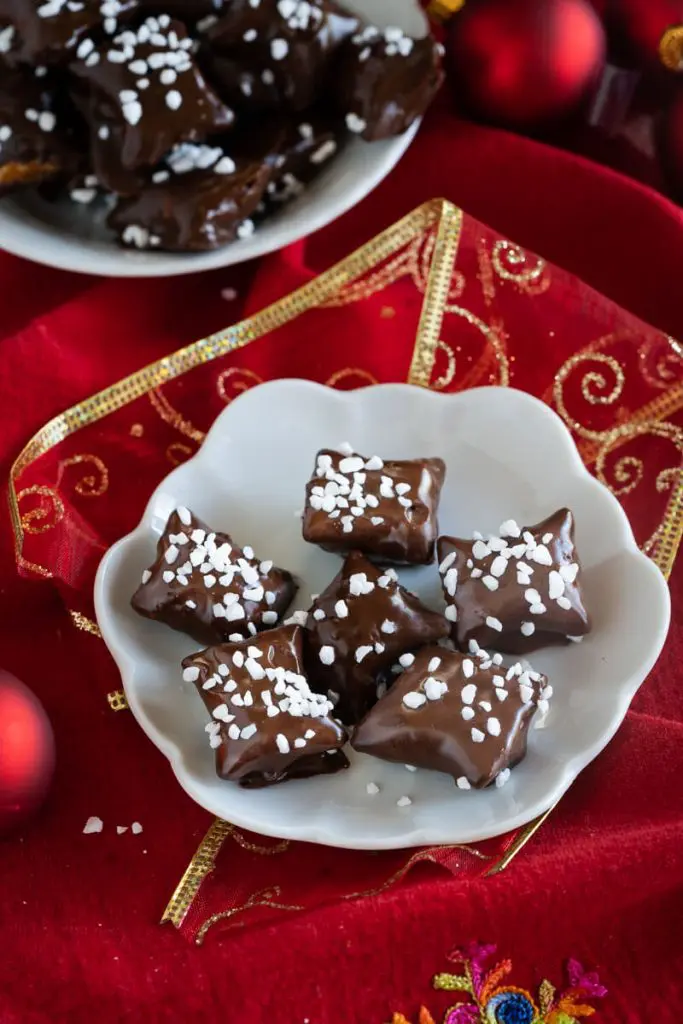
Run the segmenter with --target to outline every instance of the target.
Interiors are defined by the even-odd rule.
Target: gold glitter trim
[[[99,638],[103,638],[101,632],[98,626],[95,622],[76,610],[69,610],[69,614],[71,618],[73,625],[80,630]]]
[[[659,45],[659,54],[662,64],[668,69],[675,72],[683,70],[683,24],[670,27],[666,30],[661,37]]]
[[[116,690],[108,693],[107,698],[108,703],[112,711],[117,712],[130,709],[127,699],[123,690]]]
[[[170,900],[162,916],[160,923],[171,922],[177,929],[181,926],[205,877],[214,869],[216,858],[226,837],[233,827],[217,817],[207,832],[190,862]]]
[[[556,803],[542,815],[527,825],[520,833],[515,840],[499,860],[486,871],[485,877],[489,877],[501,872],[509,865],[514,858],[533,837],[554,810],[557,805]]]
[[[444,204],[444,214],[439,223],[429,275],[408,379],[408,383],[428,388],[431,379],[445,313],[462,230],[463,212],[449,204]]]
[[[281,903],[275,900],[280,894],[281,890],[279,886],[260,890],[254,893],[241,905],[212,915],[202,924],[195,937],[196,945],[202,945],[209,929],[220,920],[227,920],[242,912],[259,907],[266,906],[272,909],[277,909],[285,911],[300,911],[306,908],[300,905],[291,905]]]
[[[173,427],[188,426],[158,393],[159,386],[197,367],[241,348],[293,320],[304,312],[328,301],[374,266],[390,259],[435,224],[439,224],[437,250],[423,309],[423,316],[416,346],[420,359],[418,376],[428,384],[430,368],[430,351],[432,360],[438,339],[435,323],[440,323],[441,314],[431,312],[428,306],[442,294],[445,274],[455,258],[462,220],[462,212],[445,200],[437,199],[424,204],[324,273],[285,298],[271,305],[254,316],[198,341],[144,368],[55,417],[33,436],[12,465],[8,491],[8,500],[14,535],[17,564],[49,578],[51,571],[24,560],[22,552],[25,528],[19,509],[16,482],[27,467],[66,438],[156,389],[156,409]]]
[[[651,556],[667,580],[670,578],[683,537],[683,476],[681,476],[677,485],[673,492],[666,509],[663,523],[658,532],[655,550],[651,551]]]

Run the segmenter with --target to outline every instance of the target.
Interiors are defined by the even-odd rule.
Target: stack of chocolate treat
[[[123,246],[183,252],[212,249],[252,234],[259,220],[302,192],[352,132],[370,142],[404,132],[426,109],[442,81],[440,49],[431,37],[414,40],[397,28],[380,29],[363,23],[333,0],[0,0],[0,194],[36,185],[55,200],[66,194],[82,205],[106,200],[112,206],[107,221]]]
[[[339,571],[308,608],[280,624],[298,589],[291,574],[204,524],[185,507],[174,511],[160,540],[155,563],[145,571],[132,603],[137,612],[189,634],[208,648],[183,660],[183,680],[195,684],[212,718],[206,727],[220,777],[259,787],[291,778],[334,772],[349,765],[342,749],[349,738],[354,749],[383,759],[451,774],[460,790],[503,784],[525,754],[528,728],[534,716],[546,717],[552,690],[547,678],[521,662],[504,663],[503,654],[525,655],[541,646],[578,641],[590,630],[580,584],[581,569],[574,546],[572,513],[563,508],[536,526],[520,527],[513,519],[502,523],[498,535],[467,540],[438,535],[437,512],[447,467],[437,458],[388,462],[375,454],[368,458],[347,447],[319,452],[306,491],[303,538],[344,558]],[[432,611],[400,583],[393,567],[432,564],[436,546],[446,611]]]

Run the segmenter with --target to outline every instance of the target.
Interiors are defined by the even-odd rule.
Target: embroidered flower
[[[536,998],[526,990],[503,983],[512,972],[512,961],[503,960],[490,967],[486,965],[496,953],[496,946],[473,943],[451,953],[448,959],[460,969],[460,973],[441,973],[433,977],[433,987],[438,990],[462,993],[469,998],[450,1007],[443,1016],[443,1024],[579,1024],[580,1020],[595,1013],[595,1008],[585,1000],[604,997],[608,993],[595,972],[586,972],[578,960],[570,959],[567,965],[567,975],[570,987],[559,993],[549,981],[544,980],[539,987]],[[418,1024],[435,1024],[435,1020],[426,1008],[421,1007]],[[391,1024],[411,1024],[403,1015],[395,1013]]]

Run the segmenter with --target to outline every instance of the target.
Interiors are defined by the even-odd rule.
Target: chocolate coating
[[[238,547],[227,533],[211,532],[209,527],[185,508],[180,508],[172,513],[157,546],[157,559],[143,574],[143,581],[131,600],[133,609],[145,617],[162,622],[174,629],[188,634],[201,644],[220,643],[238,635],[244,636],[272,628],[290,604],[297,589],[290,572],[272,566],[272,562],[260,562],[251,549]]]
[[[390,761],[443,772],[452,776],[460,788],[484,788],[498,778],[502,785],[508,776],[500,774],[515,766],[525,756],[528,727],[541,699],[546,710],[551,691],[544,676],[524,670],[520,664],[509,670],[493,662],[485,650],[473,657],[432,645],[418,652],[412,665],[400,675],[393,686],[359,724],[352,738],[353,749]]]
[[[278,207],[302,194],[307,186],[337,153],[343,144],[345,132],[339,119],[315,110],[302,112],[288,124],[281,151],[281,159],[276,167],[276,175],[267,188],[265,197],[268,205]]]
[[[244,139],[234,140],[232,144],[184,144],[173,149],[152,176],[152,184],[147,185],[136,195],[119,203],[107,222],[118,233],[123,244],[141,248],[154,247],[170,251],[200,251],[213,249],[238,237],[248,237],[254,230],[252,218],[277,167],[279,150],[284,137],[284,129],[269,125],[267,130],[259,133],[247,143]]]
[[[370,25],[348,40],[341,49],[335,76],[335,101],[350,130],[359,134],[368,142],[403,134],[416,119],[424,114],[444,80],[440,47],[431,36],[414,40],[395,27],[380,31]]]
[[[28,71],[4,69],[0,70],[0,195],[24,186],[43,183],[75,170],[78,158],[65,129],[63,116],[54,93],[45,82]]]
[[[103,35],[114,35],[125,20],[139,9],[138,0],[81,0],[69,3],[65,0],[0,0],[0,20],[6,20],[16,28],[15,46],[18,59],[30,63],[64,63],[82,39],[91,31],[100,29]]]
[[[475,640],[482,646],[517,654],[523,654],[547,645],[566,643],[572,638],[579,638],[591,631],[589,617],[584,605],[580,579],[581,569],[574,543],[574,520],[570,509],[561,509],[540,523],[523,529],[511,520],[501,526],[503,536],[473,541],[444,536],[438,542],[440,573],[447,605],[446,615],[452,623],[452,639],[464,651],[471,640]]]
[[[159,19],[150,17],[135,29],[122,31],[100,52],[95,40],[87,36],[79,45],[71,71],[108,99],[116,111],[116,119],[105,126],[118,125],[121,130],[120,164],[129,170],[158,163],[173,146],[184,141],[201,141],[206,135],[226,130],[234,120],[234,113],[224,105],[203,77],[192,55],[192,41],[182,23],[163,15]]]
[[[256,7],[248,0],[233,0],[227,12],[206,34],[207,44],[203,57],[207,71],[221,93],[231,105],[247,110],[273,110],[285,108],[294,111],[304,110],[318,99],[328,77],[331,57],[343,41],[355,31],[359,24],[358,19],[327,0],[262,0]]]
[[[337,714],[346,723],[356,723],[377,700],[376,683],[379,676],[405,652],[444,637],[448,634],[448,624],[441,615],[430,611],[417,598],[398,583],[395,572],[377,567],[359,552],[352,552],[346,558],[340,571],[311,607],[307,622],[307,671],[313,687],[320,692],[338,697]]]
[[[357,454],[347,455],[324,448],[317,455],[313,476],[307,485],[303,525],[303,539],[333,552],[360,551],[369,557],[398,564],[426,564],[432,561],[438,529],[437,510],[446,470],[443,460],[434,458],[398,461],[384,461],[375,455],[371,459]]]
[[[330,716],[332,703],[311,691],[302,671],[302,629],[297,626],[284,626],[261,634],[257,638],[211,648],[188,657],[182,662],[184,679],[195,684],[211,716],[207,729],[210,744],[216,751],[216,772],[222,778],[235,781],[246,787],[261,787],[291,779],[331,773],[349,766],[341,749],[347,738],[344,727]]]

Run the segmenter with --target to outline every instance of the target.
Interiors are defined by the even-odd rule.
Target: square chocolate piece
[[[307,486],[303,525],[304,540],[334,552],[360,551],[368,557],[397,564],[427,564],[432,561],[438,529],[437,510],[446,470],[444,462],[437,458],[396,461],[385,461],[377,455],[368,458],[349,450],[342,452],[325,449],[318,452],[314,472]]]
[[[142,581],[131,602],[135,611],[148,618],[165,623],[174,629],[189,634],[200,644],[211,644],[234,640],[273,628],[289,606],[297,589],[291,573],[273,566],[272,561],[260,561],[250,547],[239,548],[228,534],[215,532],[186,508],[180,507],[172,513],[158,542],[156,562],[142,573]]]
[[[445,619],[422,604],[418,598],[400,585],[394,570],[377,567],[357,551],[347,556],[340,572],[313,604],[308,615],[307,669],[313,687],[338,702],[336,712],[345,723],[356,723],[377,700],[377,680],[406,652],[447,636],[450,627]]]
[[[499,536],[490,536],[486,541],[480,533],[471,540],[442,536],[438,543],[439,570],[447,604],[446,615],[452,625],[452,639],[461,650],[467,650],[469,641],[475,639],[481,646],[521,655],[545,646],[577,641],[590,631],[589,617],[584,605],[580,579],[581,568],[574,544],[574,520],[570,509],[561,509],[541,523],[522,528],[512,519],[501,524]]]
[[[291,779],[335,772],[348,766],[348,760],[341,750],[347,738],[344,727],[330,715],[334,707],[328,699],[311,691],[302,669],[302,629],[297,626],[283,626],[242,642],[217,646],[190,656],[183,661],[183,680],[195,684],[211,716],[211,721],[206,727],[210,746],[216,750],[216,769],[219,777],[239,782],[243,787],[261,787]]]
[[[390,761],[443,772],[451,775],[460,789],[483,788],[494,782],[500,787],[508,780],[510,770],[525,757],[528,727],[536,710],[546,714],[552,691],[545,677],[518,664],[506,669],[500,655],[491,655],[478,648],[475,654],[467,655],[433,646],[421,650],[387,693],[359,724],[352,739],[354,749]]]

